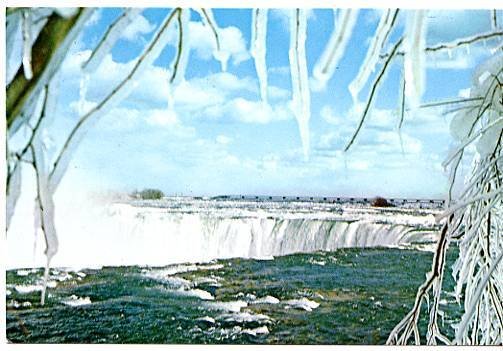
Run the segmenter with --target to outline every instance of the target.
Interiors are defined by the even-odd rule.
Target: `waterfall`
[[[437,233],[432,226],[427,228],[416,225],[379,221],[371,216],[359,219],[308,216],[304,213],[286,213],[281,215],[271,210],[254,208],[242,213],[220,211],[210,207],[204,211],[183,207],[179,209],[135,206],[124,203],[117,203],[106,206],[91,207],[77,211],[71,208],[56,219],[61,234],[61,250],[54,258],[53,266],[80,267],[111,265],[154,265],[159,266],[176,263],[197,262],[236,257],[251,258],[267,258],[295,253],[353,247],[390,247],[405,246],[415,242],[427,242],[435,240]],[[8,266],[26,267],[40,265],[39,260],[15,251],[29,245],[14,247],[9,246]]]

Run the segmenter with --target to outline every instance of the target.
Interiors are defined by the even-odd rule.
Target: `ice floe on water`
[[[221,301],[209,302],[205,304],[205,307],[216,310],[222,310],[232,312],[240,312],[241,308],[247,307],[248,303],[244,301],[240,300],[235,300],[237,301],[227,301],[225,302]]]
[[[74,307],[86,305],[88,305],[92,303],[90,298],[88,297],[79,297],[75,295],[71,295],[68,299],[65,299],[61,301],[63,304]]]
[[[304,297],[300,299],[295,299],[284,301],[284,302],[287,306],[284,307],[286,308],[293,308],[302,309],[309,312],[319,307],[320,304]]]
[[[256,336],[262,334],[264,335],[269,334],[269,330],[268,330],[267,326],[263,326],[252,329],[246,329],[242,330],[243,335],[244,334],[248,334],[254,336]]]
[[[219,316],[218,319],[227,322],[248,323],[253,322],[257,322],[263,324],[270,324],[273,322],[269,316],[262,314],[255,314],[248,312],[237,312],[235,313],[227,313]]]
[[[254,304],[277,304],[281,301],[278,298],[268,295],[264,297],[262,297],[257,299],[252,302]]]
[[[177,290],[175,290],[177,294],[181,295],[186,296],[196,297],[202,300],[214,300],[215,298],[212,294],[204,290],[200,289],[187,289],[181,288]]]
[[[27,294],[35,292],[42,291],[42,285],[18,285],[14,287],[16,291],[21,294]]]

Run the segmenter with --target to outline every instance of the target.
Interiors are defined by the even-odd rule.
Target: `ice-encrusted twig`
[[[96,47],[92,52],[89,58],[83,63],[82,67],[85,73],[93,73],[121,36],[126,28],[134,21],[143,10],[142,8],[129,8],[124,10],[122,14],[108,27],[105,33]]]
[[[378,87],[388,68],[394,57],[396,52],[402,43],[403,39],[404,38],[400,38],[394,45],[390,55],[388,57],[384,63],[375,81],[373,82],[369,96],[366,103],[365,107],[361,116],[357,127],[349,141],[347,145],[345,146],[344,151],[348,151],[351,146],[354,142],[360,131],[366,118],[371,106]]]
[[[177,12],[175,8],[167,17],[160,26],[153,39],[147,46],[128,75],[99,103],[79,119],[77,123],[71,131],[57,157],[53,164],[49,177],[51,187],[56,188],[60,181],[69,163],[72,154],[76,146],[86,131],[90,121],[96,116],[104,113],[121,101],[123,98],[127,97],[134,88],[133,80],[156,59],[170,39],[170,34],[167,29]]]
[[[430,53],[439,51],[450,50],[456,49],[464,46],[474,44],[478,42],[503,36],[503,31],[500,30],[496,31],[491,31],[484,33],[474,35],[454,40],[450,42],[436,44],[434,45],[425,47],[424,50],[425,53]],[[389,53],[379,55],[382,60],[389,56]],[[398,56],[402,56],[406,53],[403,51],[399,51],[395,54]]]
[[[290,20],[290,41],[289,56],[292,86],[292,109],[297,121],[300,133],[303,149],[304,158],[307,159],[309,154],[309,147],[310,141],[309,130],[310,108],[310,96],[307,65],[306,58],[305,45],[307,26],[307,17],[305,9],[296,9],[291,11]]]
[[[318,61],[315,65],[313,71],[313,77],[319,81],[323,87],[332,76],[336,68],[339,61],[342,57],[350,37],[358,16],[358,9],[340,9],[335,26],[334,30],[327,45]],[[334,19],[335,17],[335,9],[334,11]]]
[[[445,211],[434,217],[437,223],[443,219],[449,216],[455,212],[463,208],[472,203],[479,201],[484,201],[498,196],[503,195],[503,189],[499,189],[494,191],[470,197],[470,198],[463,201],[452,206]]]
[[[262,101],[267,104],[267,77],[266,54],[267,17],[268,9],[252,9],[252,19],[251,44],[250,51],[255,63],[256,70],[259,81],[260,93]]]
[[[492,29],[494,30],[498,28],[497,17],[497,11],[496,9],[492,9],[490,13],[491,17],[491,21]]]
[[[227,68],[227,62],[229,58],[230,54],[223,50],[222,43],[220,39],[221,36],[219,27],[216,22],[214,18],[212,10],[204,8],[195,9],[199,12],[204,24],[209,26],[213,34],[215,39],[216,49],[213,54],[216,59],[220,62],[222,71],[226,72]]]
[[[348,87],[353,99],[353,103],[357,101],[358,95],[368,80],[369,77],[379,60],[379,56],[393,27],[399,12],[399,9],[388,9],[381,17],[376,32],[370,44],[363,62],[361,65],[357,75]]]
[[[461,340],[465,331],[470,320],[473,316],[473,313],[477,303],[479,302],[480,297],[490,278],[492,274],[498,265],[501,261],[503,257],[503,251],[501,251],[497,257],[493,261],[488,270],[479,284],[477,288],[472,297],[472,302],[465,312],[463,316],[459,327],[456,332],[455,343],[457,344],[461,344]]]
[[[497,125],[503,122],[503,116],[495,120],[490,123],[476,132],[474,133],[468,138],[458,147],[452,152],[451,153],[449,157],[442,163],[442,166],[445,167],[450,164],[455,157],[461,152],[465,149],[464,148],[474,141],[475,139],[485,132]]]
[[[170,83],[175,86],[179,84],[184,78],[190,52],[190,40],[189,36],[190,32],[189,28],[190,16],[190,9],[178,9],[177,17],[178,33],[179,37],[178,38],[177,52],[171,71]]]
[[[22,59],[24,74],[27,80],[32,79],[33,75],[31,60],[32,53],[31,52],[32,41],[31,36],[31,13],[28,9],[22,12],[23,16],[23,57]]]

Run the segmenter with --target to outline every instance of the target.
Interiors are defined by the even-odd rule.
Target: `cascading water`
[[[169,199],[162,202],[120,202],[102,206],[92,205],[79,210],[69,207],[57,218],[56,223],[61,233],[60,252],[54,258],[54,266],[76,266],[80,267],[110,265],[114,266],[141,265],[159,266],[176,263],[197,262],[236,257],[265,259],[299,252],[332,251],[339,248],[358,247],[400,247],[419,242],[431,242],[435,240],[437,233],[432,212],[408,209],[380,210],[370,208],[336,204],[299,203],[293,202],[288,203]],[[15,247],[9,259],[9,267],[37,266],[39,260],[17,253]]]

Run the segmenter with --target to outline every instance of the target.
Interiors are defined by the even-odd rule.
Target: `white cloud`
[[[290,119],[292,116],[291,112],[285,104],[278,104],[273,106],[264,104],[260,101],[252,101],[239,97],[230,100],[221,105],[215,105],[205,110],[204,115],[208,117],[219,118],[229,117],[237,121],[245,123],[251,123],[266,124],[274,121]]]
[[[146,120],[150,125],[163,127],[172,126],[178,123],[178,119],[176,113],[173,111],[168,109],[164,110],[155,109],[148,112],[147,115]]]
[[[342,123],[342,118],[334,113],[333,108],[328,105],[324,105],[320,111],[320,115],[327,123],[335,125],[338,125]]]
[[[122,33],[121,38],[131,41],[135,41],[139,39],[143,35],[148,34],[154,30],[155,25],[150,23],[143,15],[138,15],[133,21],[130,25],[126,27]]]
[[[229,26],[230,27],[220,28],[220,42],[222,51],[223,51],[229,54],[232,62],[235,65],[250,58],[246,43],[242,33],[237,27]],[[194,49],[198,57],[204,60],[208,60],[212,58],[216,48],[216,41],[213,33],[210,28],[204,26],[204,24],[200,22],[190,22],[189,27],[191,48]]]
[[[232,142],[233,139],[227,136],[223,135],[218,135],[216,138],[216,142],[223,145],[226,145]]]

